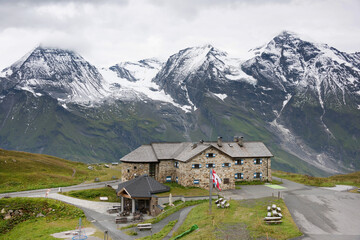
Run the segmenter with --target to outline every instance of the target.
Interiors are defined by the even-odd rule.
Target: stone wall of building
[[[235,181],[247,181],[260,180],[264,181],[268,180],[271,181],[271,158],[262,158],[262,164],[254,164],[254,158],[243,158],[243,165],[236,165],[234,159],[226,155],[214,148],[211,148],[198,155],[188,162],[184,163],[180,161],[177,173],[179,185],[188,186],[196,186],[207,189],[209,188],[209,176],[210,168],[206,168],[207,164],[215,164],[214,170],[222,180],[221,189],[235,189]],[[261,173],[262,175],[261,179],[254,179],[254,173]],[[243,173],[243,179],[235,178],[235,173]],[[193,164],[201,164],[201,168],[193,168]],[[215,157],[207,157],[209,154],[215,154]],[[194,180],[199,180],[197,185]],[[225,166],[225,164],[230,164],[230,166]]]
[[[207,169],[206,164],[215,164],[214,170],[215,170],[217,174],[222,180],[221,189],[225,190],[228,189],[234,189],[235,187],[234,171],[233,166],[234,162],[232,158],[220,152],[214,148],[210,148],[196,156],[190,161],[185,163],[181,162],[179,166],[179,175],[178,173],[179,180],[179,184],[186,186],[196,186],[207,189],[209,188],[209,176],[211,167]],[[201,164],[201,168],[193,168],[193,164]],[[207,157],[208,154],[215,154],[214,157]],[[230,164],[230,167],[223,167],[223,164]],[[228,183],[224,183],[224,179],[228,179]],[[193,181],[198,180],[198,185]]]
[[[163,160],[159,162],[159,169],[156,180],[162,183],[166,182],[166,178],[169,177],[171,177],[171,182],[175,182],[176,180],[177,172],[178,168],[176,168],[174,164],[176,162],[173,160]]]
[[[234,160],[234,165],[233,170],[234,168],[234,173],[233,177],[235,178],[235,174],[238,173],[242,173],[243,175],[243,179],[238,178],[234,180],[239,181],[250,181],[257,180],[266,181],[270,181],[272,180],[271,175],[271,159],[269,158],[261,158],[262,162],[261,164],[254,164],[254,158],[243,158],[243,164],[241,165],[235,165],[235,161]],[[254,179],[254,173],[261,173],[262,175],[261,179]]]
[[[122,175],[121,180],[123,181],[127,181],[132,179],[136,176],[140,176],[144,174],[149,174],[149,163],[129,163],[123,162],[121,163],[122,171]]]

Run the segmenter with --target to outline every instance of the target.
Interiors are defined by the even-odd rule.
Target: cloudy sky
[[[28,0],[0,0],[0,69],[7,67],[38,45],[50,46],[71,49],[75,50],[93,64],[97,66],[109,66],[122,61],[132,61],[150,57],[159,57],[164,59],[182,49],[187,47],[209,43],[235,57],[245,58],[248,49],[264,44],[283,30],[293,31],[314,41],[326,43],[337,48],[342,51],[351,52],[360,51],[360,1],[356,0],[173,0]]]

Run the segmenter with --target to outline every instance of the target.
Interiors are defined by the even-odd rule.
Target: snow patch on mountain
[[[151,81],[155,76],[161,68],[163,64],[164,63],[155,58],[150,58],[152,59],[147,59],[141,60],[137,62],[123,62],[115,65],[115,66],[109,68],[114,71],[121,68],[124,69],[129,73],[130,73],[132,78],[136,81],[140,80],[141,81]],[[119,73],[118,75],[120,77],[121,77]]]
[[[214,95],[223,101],[224,101],[224,99],[228,97],[227,94],[219,94],[213,93]]]
[[[228,58],[222,58],[222,63],[223,61],[225,65],[224,70],[229,73],[225,74],[226,79],[236,81],[245,81],[249,83],[250,84],[255,85],[257,84],[257,80],[250,75],[246,74],[243,70],[242,72],[241,65],[242,61],[240,59]]]
[[[151,75],[147,73],[141,76],[145,75],[148,77],[141,78],[134,82],[132,82],[127,79],[118,77],[117,73],[109,69],[103,68],[100,71],[106,82],[105,87],[106,90],[112,93],[108,97],[116,99],[129,100],[136,100],[134,99],[144,100],[147,98],[157,101],[161,101],[170,103],[188,113],[193,107],[186,105],[182,106],[176,103],[172,97],[164,92],[164,90],[159,90],[158,85],[150,80],[152,79]],[[140,75],[134,74],[138,76]]]

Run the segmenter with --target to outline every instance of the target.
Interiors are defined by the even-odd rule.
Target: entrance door
[[[156,176],[156,163],[150,163],[149,166],[149,176],[155,178],[156,178],[155,174]]]

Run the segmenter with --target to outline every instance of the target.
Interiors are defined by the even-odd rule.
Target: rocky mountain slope
[[[88,162],[113,161],[140,145],[153,141],[173,141],[211,139],[221,136],[229,140],[235,135],[243,135],[248,140],[263,140],[275,155],[272,167],[284,170],[319,175],[360,169],[360,69],[360,53],[348,54],[326,45],[308,42],[294,33],[283,32],[261,47],[252,50],[253,57],[246,60],[229,58],[227,53],[208,45],[184,49],[173,55],[165,63],[155,59],[148,59],[137,62],[121,62],[109,68],[97,69],[73,51],[38,47],[19,61],[3,71],[0,80],[0,145],[4,148],[46,153],[70,159]]]

